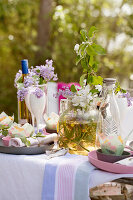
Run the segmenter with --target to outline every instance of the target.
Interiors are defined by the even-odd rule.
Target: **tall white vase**
[[[29,87],[29,89],[28,93],[25,97],[25,102],[27,107],[31,114],[32,118],[32,124],[34,128],[35,125],[34,120],[35,122],[34,118],[34,114],[33,114],[31,109],[30,102],[29,97],[30,99],[30,94],[35,91],[35,87]]]
[[[122,134],[123,138],[127,138],[126,137],[130,132],[133,128],[133,106],[129,106],[128,108],[127,99],[125,98],[116,98],[120,113],[121,127]],[[128,139],[130,140],[132,139],[133,141],[133,135],[132,133]]]
[[[44,112],[44,111],[46,104],[46,95],[43,91],[43,94],[39,99],[32,91],[29,96],[29,101],[30,105],[31,113],[33,113],[34,117],[36,118],[37,126],[37,133],[39,130],[39,126],[42,115]]]

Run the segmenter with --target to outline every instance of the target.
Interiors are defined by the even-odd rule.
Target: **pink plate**
[[[133,174],[133,166],[119,165],[121,164],[110,163],[99,160],[98,160],[97,156],[96,151],[90,151],[88,155],[90,163],[92,164],[98,168],[103,170],[106,171],[114,173],[123,174]]]

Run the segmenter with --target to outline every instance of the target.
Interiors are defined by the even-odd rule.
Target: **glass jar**
[[[58,130],[59,136],[59,147],[69,148],[69,152],[71,153],[84,155],[88,155],[88,151],[89,151],[95,148],[96,129],[97,125],[97,111],[94,107],[90,106],[89,109],[83,112],[83,111],[74,107],[72,103],[72,99],[68,99],[68,109],[63,112],[60,116],[59,121],[59,132]]]
[[[116,79],[111,78],[107,78],[103,80],[103,87],[102,94],[102,98],[99,110],[99,114],[97,127],[97,131],[96,146],[99,148],[101,148],[102,152],[106,154],[118,155],[122,155],[124,148],[124,141],[122,138],[121,134],[120,117],[119,110],[115,96],[114,91]]]

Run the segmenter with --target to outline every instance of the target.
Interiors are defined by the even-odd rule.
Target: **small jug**
[[[100,105],[99,112],[97,127],[96,144],[97,147],[99,143],[99,145],[101,149],[104,154],[118,155],[122,155],[124,149],[125,143],[121,135],[120,116],[119,110],[115,97],[114,91],[116,80],[117,79],[109,78],[105,78],[103,81],[102,100]]]

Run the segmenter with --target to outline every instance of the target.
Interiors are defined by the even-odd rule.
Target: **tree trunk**
[[[52,0],[40,0],[40,10],[39,14],[38,29],[37,44],[39,47],[39,51],[37,53],[37,62],[41,61],[43,59],[44,61],[44,58],[42,58],[45,53],[46,52],[44,52],[47,46],[47,43],[49,39],[50,33],[50,27],[51,17],[50,13],[51,15],[52,5]]]

